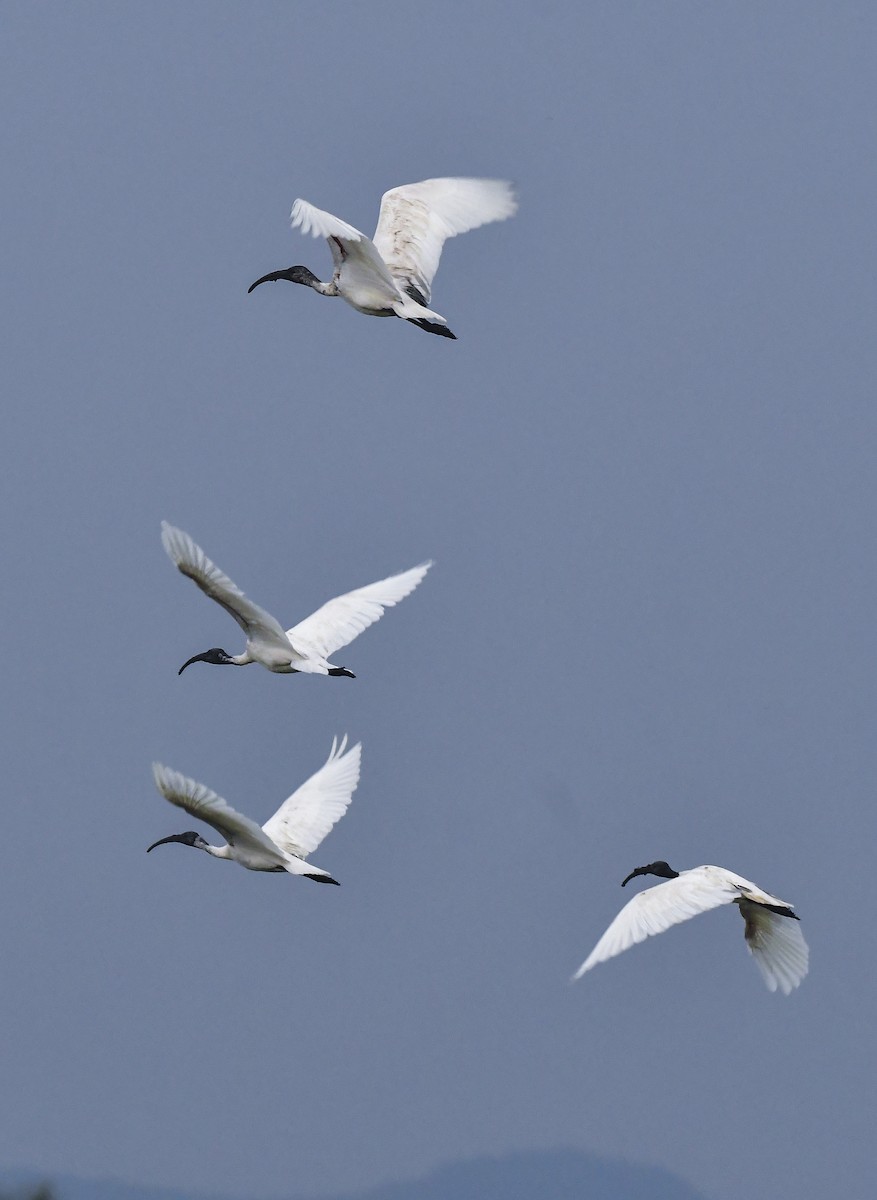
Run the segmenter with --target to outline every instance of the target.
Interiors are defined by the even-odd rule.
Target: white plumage
[[[429,331],[453,338],[444,317],[428,308],[431,290],[445,240],[493,221],[505,220],[516,212],[517,204],[512,185],[503,180],[466,178],[436,178],[394,188],[383,195],[378,223],[373,240],[345,222],[299,198],[293,205],[290,222],[304,233],[327,239],[335,268],[331,283],[323,283],[305,267],[297,266],[265,275],[250,286],[250,292],[261,283],[283,279],[307,285],[324,295],[339,295],[357,310],[371,316],[399,316]]]
[[[162,522],[162,541],[168,555],[182,573],[193,580],[203,592],[223,607],[240,625],[248,638],[243,654],[232,656],[220,648],[214,648],[190,659],[180,669],[180,673],[194,661],[205,661],[220,665],[243,665],[256,661],[273,672],[352,675],[346,668],[334,666],[329,660],[332,654],[348,644],[383,615],[385,608],[392,607],[415,589],[431,566],[429,562],[331,599],[308,617],[286,631],[273,616],[250,600],[233,581],[217,567],[186,532]]]
[[[234,861],[253,871],[283,871],[312,878],[321,882],[336,883],[329,873],[306,861],[347,809],[358,783],[360,772],[361,745],[357,744],[345,753],[347,736],[339,742],[335,738],[327,762],[287,798],[277,811],[262,827],[239,813],[209,788],[161,764],[153,764],[153,772],[157,788],[168,801],[211,826],[226,839],[226,846],[213,846],[193,832],[163,838],[149,847],[148,852],[158,845],[176,841],[205,851],[215,857]]]
[[[780,988],[786,995],[800,984],[808,970],[809,951],[791,905],[757,888],[755,884],[721,867],[706,865],[676,873],[663,860],[633,871],[623,883],[639,874],[657,874],[667,881],[651,887],[633,897],[616,917],[573,977],[577,979],[594,966],[615,956],[649,937],[710,909],[731,903],[737,904],[745,922],[745,941],[770,991]]]

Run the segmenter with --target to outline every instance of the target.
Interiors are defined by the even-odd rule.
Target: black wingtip
[[[337,677],[342,677],[356,678],[355,674],[346,668],[342,667],[336,667],[332,668],[329,668],[328,673],[330,676]]]
[[[309,874],[305,873],[305,877],[320,883],[329,884],[340,886],[339,881],[328,875],[323,875]]]

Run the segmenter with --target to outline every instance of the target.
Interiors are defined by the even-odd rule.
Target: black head
[[[187,660],[179,670],[177,675],[181,675],[186,668],[193,663],[200,661],[211,663],[215,665],[234,665],[233,660],[227,652],[220,648],[213,648]]]
[[[154,843],[147,849],[147,853],[159,845],[174,842],[178,842],[196,848],[202,848],[208,844],[203,839],[196,831],[189,831],[180,834],[168,836]]]
[[[284,280],[313,287],[315,283],[320,283],[319,279],[305,266],[298,265],[272,272],[255,281],[248,289],[248,294],[252,292],[256,287],[263,283]]]
[[[665,860],[659,860],[637,868],[624,879],[621,886],[624,887],[629,881],[635,877],[643,875],[653,875],[669,879],[678,877],[679,873],[673,870]]]

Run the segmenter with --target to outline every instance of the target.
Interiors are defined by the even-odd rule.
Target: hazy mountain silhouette
[[[673,1173],[659,1167],[631,1163],[572,1150],[551,1150],[519,1153],[496,1158],[480,1158],[443,1166],[422,1177],[362,1191],[316,1197],[291,1192],[288,1200],[706,1200],[705,1196]],[[56,1200],[212,1200],[207,1194],[138,1186],[112,1181],[88,1181],[63,1175],[52,1178],[32,1171],[0,1172],[0,1194],[29,1183],[51,1182]],[[239,1200],[257,1200],[252,1194]],[[215,1200],[233,1200],[226,1196]]]

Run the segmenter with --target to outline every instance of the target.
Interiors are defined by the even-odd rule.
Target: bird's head
[[[622,888],[634,877],[645,875],[653,875],[669,879],[676,878],[679,873],[673,870],[665,860],[659,860],[637,868],[628,875],[622,882]]]
[[[319,279],[306,266],[296,265],[289,268],[275,271],[268,274],[255,281],[248,289],[248,294],[252,292],[256,287],[263,283],[284,280],[313,287],[315,283],[320,283]]]
[[[178,671],[178,675],[181,675],[186,668],[193,663],[200,661],[211,663],[215,665],[234,665],[234,660],[223,648],[212,648],[189,659]]]
[[[206,849],[208,844],[196,831],[189,831],[180,834],[172,835],[161,839],[151,845],[147,850],[148,853],[159,845],[174,842],[178,842],[191,847],[201,849]]]

